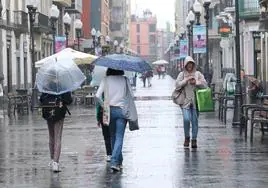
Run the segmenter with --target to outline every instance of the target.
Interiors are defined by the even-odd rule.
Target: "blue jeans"
[[[183,116],[184,132],[185,138],[190,138],[190,122],[192,125],[192,139],[196,139],[197,138],[198,130],[198,115],[197,110],[191,107],[192,108],[186,109],[182,109]]]
[[[110,124],[109,124],[111,136],[112,149],[111,166],[121,165],[123,161],[122,151],[124,135],[127,121],[124,117],[122,111],[122,109],[118,107],[110,107]]]

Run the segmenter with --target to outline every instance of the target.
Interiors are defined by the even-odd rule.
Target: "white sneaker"
[[[117,166],[111,166],[111,169],[115,172],[119,172],[120,170],[120,169],[119,165],[115,165]]]
[[[111,160],[112,155],[111,157],[111,155],[107,155],[106,160],[108,162],[112,161]]]
[[[48,167],[52,168],[52,165],[54,161],[52,160],[48,163]]]
[[[59,163],[55,162],[52,163],[52,168],[53,172],[60,172],[59,167]]]

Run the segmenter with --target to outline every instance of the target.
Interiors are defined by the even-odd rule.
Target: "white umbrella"
[[[56,58],[52,59],[51,59],[47,62],[41,66],[36,76],[36,85],[39,91],[43,93],[46,93],[55,95],[59,95],[68,92],[70,92],[79,88],[86,78],[79,68],[74,62],[73,60],[69,59],[62,59],[58,60]]]
[[[170,63],[165,60],[159,60],[154,62],[151,64],[156,65],[163,65],[168,64]]]
[[[70,48],[65,48],[65,49],[57,53],[45,58],[40,60],[36,62],[35,63],[35,67],[38,68],[42,66],[44,64],[51,61],[51,59],[55,59],[56,58],[58,60],[64,59],[68,59],[75,60],[73,61],[77,64],[91,64],[94,60],[98,58],[98,57],[93,55],[77,51]]]

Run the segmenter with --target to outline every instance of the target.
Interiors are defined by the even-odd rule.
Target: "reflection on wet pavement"
[[[206,114],[201,114],[198,144],[198,150],[183,149],[183,134],[182,117],[180,109],[167,99],[170,95],[174,84],[170,77],[162,80],[154,79],[152,88],[143,88],[139,86],[134,94],[138,97],[147,97],[151,100],[136,100],[139,116],[140,130],[135,132],[127,131],[123,150],[124,156],[123,171],[115,174],[111,172],[105,160],[105,150],[101,130],[96,126],[95,115],[95,109],[76,105],[71,108],[72,116],[66,118],[64,130],[61,160],[61,166],[62,172],[55,174],[50,171],[47,165],[49,161],[48,148],[48,135],[46,125],[39,114],[17,117],[10,120],[7,118],[1,119],[0,134],[0,187],[54,188],[79,187],[86,187],[101,188],[108,187],[121,188],[176,187],[267,187],[268,183],[267,177],[268,171],[268,136],[261,137],[257,129],[254,142],[245,141],[239,134],[239,130],[220,124],[214,113]]]

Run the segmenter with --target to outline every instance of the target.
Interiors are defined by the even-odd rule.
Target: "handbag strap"
[[[109,96],[109,92],[108,94],[109,91],[108,86],[108,81],[106,76],[104,79],[104,101],[108,101]]]
[[[126,85],[125,83],[126,87],[126,92],[125,96],[126,98],[129,92],[129,90],[127,80],[129,78],[125,77],[125,81]]]

